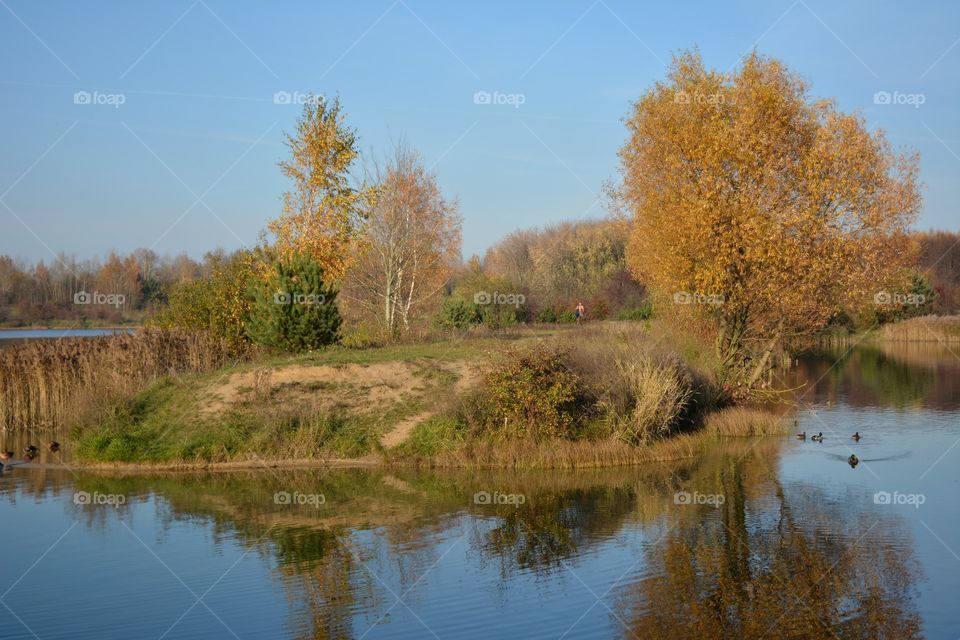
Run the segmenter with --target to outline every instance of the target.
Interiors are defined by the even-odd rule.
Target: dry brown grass
[[[748,407],[730,407],[719,411],[708,414],[705,425],[706,432],[725,437],[745,437],[775,435],[784,435],[789,431],[787,420],[782,416],[767,410]]]
[[[226,344],[205,334],[146,328],[135,333],[88,338],[71,338],[35,341],[0,350],[0,429],[46,428],[59,426],[82,415],[100,400],[132,395],[151,380],[164,375],[210,371],[226,364],[230,358]]]
[[[459,448],[442,452],[429,461],[429,466],[472,468],[561,469],[593,468],[634,465],[653,462],[663,462],[690,459],[706,451],[716,440],[712,435],[702,432],[693,434],[682,434],[638,446],[612,439],[599,441],[551,439],[540,441],[514,439],[501,441],[474,440]]]
[[[879,332],[879,338],[884,341],[925,342],[955,343],[960,341],[960,316],[941,316],[930,315],[905,320],[883,326]]]

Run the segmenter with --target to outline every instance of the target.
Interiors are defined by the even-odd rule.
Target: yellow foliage
[[[328,280],[339,280],[348,266],[352,243],[363,215],[363,201],[367,194],[366,190],[354,188],[350,183],[349,169],[358,155],[356,133],[345,124],[339,99],[329,101],[322,97],[309,96],[304,105],[303,114],[298,121],[295,134],[286,136],[291,159],[279,163],[283,174],[294,181],[294,189],[284,194],[282,215],[268,224],[268,229],[275,237],[273,250],[277,259],[286,260],[297,254],[307,254],[320,263]]]
[[[862,308],[883,285],[900,276],[913,258],[914,247],[904,234],[920,209],[917,156],[895,154],[881,131],[869,132],[861,116],[840,113],[831,101],[811,101],[806,83],[778,61],[752,54],[734,74],[706,70],[698,53],[688,53],[675,58],[666,83],[658,83],[637,101],[627,124],[631,135],[621,150],[624,197],[632,217],[627,259],[630,269],[663,303],[682,314],[705,319],[719,328],[718,351],[726,365],[743,364],[745,345],[766,356],[783,337],[819,330],[838,310]]]

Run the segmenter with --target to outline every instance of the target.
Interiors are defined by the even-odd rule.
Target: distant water
[[[947,352],[902,346],[811,354],[782,377],[800,407],[798,430],[825,433],[823,444],[789,437],[732,440],[698,459],[640,467],[574,472],[462,472],[401,469],[251,469],[227,473],[135,474],[82,472],[68,467],[70,441],[59,454],[42,449],[38,467],[18,466],[0,476],[0,638],[117,638],[442,638],[960,638],[960,500],[960,361]],[[46,434],[2,434],[4,448],[20,450],[29,438],[41,445]],[[853,452],[861,461],[853,469],[846,460]]]
[[[72,337],[93,337],[135,331],[131,328],[118,328],[114,329],[14,329],[10,330],[0,329],[0,348],[12,344],[30,340],[67,338]]]

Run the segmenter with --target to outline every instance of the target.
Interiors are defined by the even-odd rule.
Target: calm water
[[[100,475],[55,468],[18,467],[0,477],[0,637],[7,638],[749,638],[959,638],[960,634],[960,506],[960,362],[947,349],[857,349],[831,368],[838,354],[805,357],[785,378],[808,408],[798,415],[799,429],[826,434],[823,444],[780,438],[729,441],[721,450],[683,464],[578,473],[459,473],[400,470],[268,470],[200,475]],[[845,461],[853,450],[862,461],[855,469]],[[56,456],[44,450],[40,460],[54,463]],[[865,437],[857,444],[848,438],[856,430]]]
[[[115,333],[133,331],[133,329],[118,328],[114,329],[0,329],[0,348],[29,340],[46,339],[54,339],[72,337],[90,337],[108,335]]]

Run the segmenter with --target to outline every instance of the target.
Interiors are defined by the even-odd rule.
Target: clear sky
[[[672,52],[697,46],[711,67],[727,69],[752,48],[781,59],[811,82],[814,96],[835,97],[844,110],[861,110],[871,126],[885,129],[893,143],[920,151],[925,204],[918,228],[960,228],[960,3],[790,0],[755,2],[494,1],[410,0],[252,2],[245,0],[92,1],[0,0],[0,145],[0,252],[35,261],[60,250],[86,257],[147,246],[162,254],[186,251],[195,257],[218,246],[231,249],[254,243],[288,185],[275,165],[285,154],[281,133],[294,127],[300,93],[339,93],[366,154],[383,152],[401,136],[422,151],[449,196],[458,196],[464,218],[464,255],[479,252],[513,229],[605,214],[599,196],[605,181],[615,178],[629,104],[664,73]],[[890,104],[875,103],[876,92],[889,92]]]

